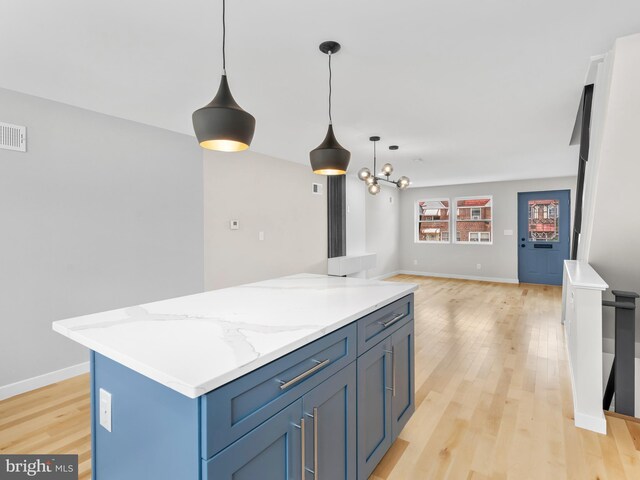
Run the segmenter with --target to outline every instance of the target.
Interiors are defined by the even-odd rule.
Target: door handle
[[[388,321],[386,322],[381,322],[383,321],[377,322],[385,329],[394,324],[406,316],[406,313],[399,313],[401,314],[397,314]]]
[[[303,380],[317,371],[323,368],[330,363],[331,359],[326,359],[322,361],[312,360],[317,364],[315,366],[288,381],[278,380],[280,384],[280,389],[283,390],[287,389]]]
[[[393,345],[391,350],[384,350],[385,353],[391,355],[392,369],[392,384],[391,388],[387,387],[387,389],[392,391],[392,396],[395,397],[396,395],[396,381],[395,360],[395,348]]]
[[[521,244],[521,247],[524,248],[525,248],[525,244]]]
[[[301,476],[301,480],[305,480],[306,473],[305,460],[305,419],[301,417],[300,425],[293,423],[294,427],[299,429],[301,433]]]
[[[318,408],[314,406],[313,412],[314,422],[314,450],[313,454],[314,460],[314,469],[313,473],[315,480],[319,480],[318,461]]]
[[[314,445],[313,450],[313,460],[314,466],[313,470],[305,467],[305,471],[310,473],[314,475],[314,479],[318,480],[318,417],[318,407],[313,407],[313,414],[305,413],[307,417],[313,418],[313,427],[314,431],[313,436]]]

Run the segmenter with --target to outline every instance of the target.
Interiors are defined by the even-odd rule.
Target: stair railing
[[[602,306],[615,308],[615,346],[613,363],[603,398],[603,410],[609,410],[615,393],[615,412],[630,416],[635,416],[634,408],[635,404],[635,320],[636,298],[640,297],[637,293],[617,290],[612,291],[616,301],[602,301]]]

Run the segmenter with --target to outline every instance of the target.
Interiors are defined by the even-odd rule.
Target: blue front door
[[[556,191],[526,192],[518,193],[518,260],[519,282],[524,283],[531,283],[555,285],[562,285],[562,277],[563,261],[569,258],[570,200],[570,190],[558,190]]]

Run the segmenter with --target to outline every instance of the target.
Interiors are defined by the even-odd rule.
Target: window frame
[[[453,200],[453,204],[451,208],[455,208],[455,217],[454,219],[450,213],[449,218],[453,221],[453,225],[449,227],[450,231],[453,229],[454,233],[454,239],[453,243],[463,245],[493,245],[494,239],[494,228],[495,208],[493,195],[476,195],[474,196],[465,196],[455,197]],[[481,219],[475,221],[489,222],[490,228],[489,232],[468,232],[471,233],[478,233],[478,241],[464,241],[458,240],[458,201],[463,200],[479,200],[482,199],[489,199],[491,211],[491,219]],[[490,233],[490,241],[486,242],[480,241],[480,233]],[[474,208],[484,208],[482,207],[467,207],[471,209]]]
[[[450,198],[442,197],[436,198],[416,199],[414,206],[414,243],[423,244],[434,244],[439,245],[452,243],[451,238],[452,225],[451,222],[451,205],[452,203]],[[435,241],[431,240],[420,240],[420,212],[420,202],[448,202],[448,220],[445,221],[448,223],[448,239],[446,240]],[[438,223],[445,223],[441,220],[431,222]],[[422,223],[427,223],[431,221],[425,221]]]

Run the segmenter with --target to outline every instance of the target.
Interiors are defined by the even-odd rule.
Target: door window
[[[530,200],[528,203],[529,219],[528,226],[528,233],[529,241],[536,242],[536,241],[559,242],[559,200],[555,199],[546,199],[542,200]]]

